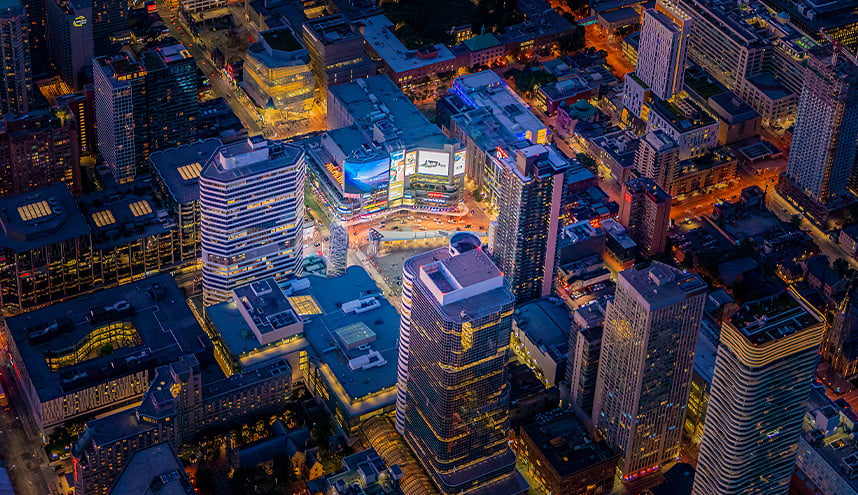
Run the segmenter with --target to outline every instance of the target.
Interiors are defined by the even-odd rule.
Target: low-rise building
[[[211,345],[184,302],[184,297],[170,275],[164,274],[78,297],[68,301],[6,319],[2,329],[17,372],[12,374],[26,397],[36,424],[42,432],[49,432],[70,420],[83,420],[134,404],[140,400],[148,388],[156,367],[174,362],[183,354],[202,352]]]
[[[373,448],[365,450],[342,458],[342,469],[336,473],[309,482],[307,488],[310,495],[405,495],[399,487],[399,480],[403,477],[403,473],[397,464],[389,466],[383,461]]]
[[[264,109],[272,109],[301,114],[308,112],[312,106],[315,93],[314,88],[314,77],[311,69],[309,52],[301,43],[288,25],[260,32],[260,39],[248,48],[244,66],[244,75],[242,86],[256,105]]]
[[[688,99],[675,102],[666,102],[657,98],[651,98],[649,105],[649,110],[647,120],[647,131],[662,129],[679,147],[679,159],[684,159],[696,156],[717,146],[719,123],[703,109]]]
[[[512,447],[532,477],[549,493],[561,495],[585,495],[593,493],[602,493],[612,490],[618,458],[604,442],[594,440],[584,425],[576,418],[574,413],[568,410],[557,409],[536,416],[534,423],[520,427],[512,433]]]
[[[516,310],[513,316],[513,327],[511,347],[520,360],[530,367],[547,386],[554,386],[565,377],[568,347],[568,333],[571,326],[570,317],[567,307],[561,300],[542,298],[523,305]]]

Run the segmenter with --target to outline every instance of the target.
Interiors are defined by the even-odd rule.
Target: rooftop
[[[181,353],[201,352],[210,345],[207,338],[186,304],[183,295],[170,274],[162,274],[138,281],[99,291],[6,319],[6,323],[35,389],[43,402],[135,371],[171,362]],[[112,324],[124,325],[124,331],[114,333],[114,338],[91,339]],[[111,344],[111,352],[104,354],[104,344]]]
[[[112,488],[111,493],[123,494],[141,494],[148,493],[162,495],[190,495],[196,493],[187,476],[181,463],[173,450],[168,443],[162,443],[136,452],[126,466]]]
[[[739,308],[729,319],[730,324],[741,332],[752,345],[761,346],[789,336],[821,323],[821,317],[813,310],[801,302],[790,291],[784,290],[773,296],[747,303]]]
[[[395,73],[400,73],[417,68],[442,62],[452,61],[456,58],[449,48],[440,43],[433,45],[432,48],[436,54],[432,56],[422,55],[416,50],[409,50],[396,36],[392,30],[393,24],[384,14],[361,19],[359,22],[362,27],[365,40],[373,49]]]
[[[199,176],[203,165],[210,160],[223,143],[218,139],[212,138],[192,144],[175,148],[155,152],[149,155],[149,160],[152,168],[159,176],[175,202],[179,204],[186,204],[199,200]]]
[[[0,248],[6,248],[19,253],[54,243],[89,235],[91,229],[65,184],[54,184],[26,193],[0,198]]]
[[[264,173],[287,166],[293,166],[303,158],[303,150],[297,146],[276,141],[269,141],[260,136],[254,136],[241,141],[221,146],[215,153],[204,165],[200,173],[201,177],[207,180],[221,182],[227,182],[238,181],[245,177]]]
[[[348,20],[341,13],[313,19],[308,19],[304,24],[304,30],[310,32],[324,45],[331,45],[359,38],[362,38],[360,34],[354,31]]]
[[[544,349],[557,361],[561,360],[566,354],[568,350],[568,338],[571,325],[571,320],[567,307],[562,301],[554,302],[547,299],[540,299],[520,306],[514,313],[513,318],[516,325],[521,331],[525,333],[530,341]]]
[[[380,407],[395,400],[396,368],[398,354],[399,316],[396,310],[382,295],[376,284],[362,268],[352,265],[341,277],[331,278],[312,276],[284,282],[281,286],[290,306],[303,322],[303,333],[278,342],[262,345],[256,337],[246,319],[241,314],[234,299],[206,308],[206,316],[222,338],[230,353],[247,365],[302,350],[309,350],[314,359],[318,360],[323,376],[349,413],[356,414],[366,412],[361,408]],[[268,317],[264,307],[261,317]]]
[[[486,107],[493,114],[500,124],[510,132],[517,139],[528,139],[536,143],[544,142],[548,132],[545,126],[530,110],[527,104],[511,90],[498,74],[490,70],[486,70],[457,78],[450,91],[461,99],[470,108]]]
[[[280,51],[290,52],[302,49],[304,48],[293,34],[290,28],[286,27],[282,27],[282,28],[270,29],[259,34],[272,49]]]
[[[625,285],[638,293],[644,306],[650,311],[696,296],[705,292],[707,286],[705,282],[696,275],[684,272],[678,269],[659,262],[652,262],[638,265],[630,269],[620,272],[618,279],[618,285]]]
[[[563,410],[557,409],[537,416],[534,422],[521,428],[523,434],[527,435],[549,462],[551,466],[561,477],[572,476],[595,465],[607,462],[616,462],[617,456],[613,454],[605,443],[594,441],[587,429],[575,416],[571,410]]]
[[[147,179],[139,179],[131,184],[118,184],[114,182],[108,182],[104,190],[96,192],[80,197],[78,201],[82,212],[86,215],[93,235],[93,245],[98,248],[107,249],[138,239],[169,232],[174,226],[174,221],[160,205],[160,200],[156,198],[153,188]]]

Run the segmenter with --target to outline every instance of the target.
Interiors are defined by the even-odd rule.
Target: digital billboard
[[[426,175],[430,175],[445,176],[449,174],[449,153],[445,152],[440,152],[421,150],[418,157],[418,163],[417,172]]]
[[[412,152],[406,153],[405,158],[405,177],[410,176],[415,174],[416,170],[417,152],[416,151]]]
[[[456,152],[454,156],[454,175],[460,175],[465,173],[466,167],[466,152],[464,149]]]
[[[391,158],[390,174],[389,199],[391,201],[401,198],[404,191],[405,169],[405,159],[404,155],[401,151],[393,154]]]
[[[386,187],[390,177],[390,161],[388,156],[366,160],[346,160],[344,164],[344,193],[356,195],[371,193]]]

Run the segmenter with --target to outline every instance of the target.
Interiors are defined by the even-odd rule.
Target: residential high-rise
[[[635,156],[635,167],[642,176],[650,178],[666,191],[671,191],[674,181],[679,177],[679,149],[675,141],[661,129],[648,132],[640,140]]]
[[[318,96],[326,98],[328,87],[375,75],[376,65],[364,52],[364,39],[361,33],[354,28],[345,17],[339,14],[306,20],[303,26],[303,42],[309,53]]]
[[[823,318],[791,290],[745,304],[725,322],[722,329],[704,427],[693,493],[701,495],[779,495],[787,493],[795,466],[796,448],[802,429],[805,407],[818,362],[818,349],[824,330]]]
[[[11,113],[22,114],[28,111],[32,80],[30,56],[30,49],[28,41],[28,25],[26,12],[19,0],[4,0],[0,5],[0,57],[4,69],[0,76],[0,114]]]
[[[12,115],[0,116],[0,196],[22,193],[58,182],[64,182],[75,196],[81,193],[80,162],[76,120],[62,108],[43,109],[20,115]]]
[[[126,52],[95,59],[93,68],[95,100],[94,105],[98,133],[99,151],[118,182],[127,182],[134,179],[138,167],[145,166],[150,152],[190,143],[196,139],[196,122],[199,104],[196,92],[196,66],[189,52],[181,43],[154,48],[143,52],[138,61]]]
[[[76,90],[81,90],[86,82],[83,70],[91,65],[94,51],[92,24],[92,3],[88,0],[45,0],[47,43],[48,51],[59,70],[59,74],[65,83]]]
[[[146,131],[147,117],[146,113],[145,70],[142,65],[124,52],[110,57],[101,57],[93,61],[94,97],[94,111],[97,125],[98,147],[100,153],[117,182],[124,183],[134,181],[138,164],[143,158],[143,144],[146,139]]]
[[[411,321],[411,315],[414,280],[421,267],[426,264],[443,260],[451,256],[482,247],[480,240],[472,234],[464,232],[451,235],[449,246],[441,247],[418,254],[406,260],[403,264],[399,347],[396,416],[395,427],[400,434],[405,434],[405,413],[407,394],[408,364]]]
[[[658,262],[651,262],[619,273],[615,298],[608,305],[603,325],[603,334],[593,410],[593,422],[607,441],[621,456],[619,467],[625,482],[656,472],[666,463],[678,458],[685,414],[685,406],[691,383],[696,340],[706,296],[706,284],[699,277]]]
[[[224,146],[204,165],[199,177],[202,257],[203,295],[205,304],[209,305],[229,299],[234,288],[270,277],[280,280],[301,273],[303,254],[303,223],[304,207],[303,192],[306,169],[303,151],[299,147],[255,136],[243,141]]]
[[[844,376],[854,376],[858,370],[858,292],[852,290],[841,302],[833,316],[833,320],[822,345],[822,357],[839,373]]]
[[[847,193],[847,187],[858,153],[858,67],[848,54],[839,55],[835,52],[825,57],[813,57],[808,60],[787,167],[778,189],[817,218],[825,217],[825,208]]]
[[[93,39],[102,41],[107,40],[110,35],[128,29],[128,3],[124,0],[91,0],[92,4]]]
[[[508,446],[507,437],[509,426],[509,388],[506,373],[514,298],[501,272],[480,248],[473,249],[416,267],[411,294],[410,331],[405,437],[443,494],[521,494],[527,491],[528,485],[515,469],[515,456]]]
[[[640,80],[650,87],[654,95],[662,99],[669,99],[682,90],[686,58],[686,49],[691,32],[692,22],[690,17],[675,6],[671,0],[660,0],[654,9],[647,9],[644,13],[640,37],[636,73]]]
[[[666,245],[672,198],[651,179],[644,177],[639,177],[628,181],[623,187],[622,201],[620,205],[619,219],[621,224],[626,228],[627,234],[641,247],[641,253],[644,257],[664,252]]]
[[[554,149],[545,145],[531,145],[514,150],[508,147],[503,153],[506,157],[491,157],[502,164],[499,168],[501,175],[500,179],[501,205],[496,233],[490,251],[509,282],[518,304],[551,294],[553,286],[554,263],[558,235],[560,210],[563,203],[564,175],[571,164]]]
[[[197,67],[193,57],[182,43],[156,47],[141,53],[140,59],[146,70],[146,88],[148,124],[148,149],[144,148],[146,157],[151,152],[191,143],[197,140],[196,125],[199,108],[199,99],[197,93]]]
[[[347,267],[347,256],[349,244],[349,236],[346,227],[340,222],[336,220],[332,222],[329,233],[327,271],[327,277],[333,277],[343,275]]]

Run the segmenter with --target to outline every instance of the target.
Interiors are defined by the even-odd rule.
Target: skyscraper
[[[182,43],[154,48],[141,53],[139,60],[124,52],[119,54],[95,59],[93,66],[95,100],[94,109],[96,115],[99,149],[101,154],[117,181],[126,182],[133,180],[138,167],[144,166],[151,152],[189,143],[196,139],[196,121],[199,105],[196,90],[196,67],[193,59]]]
[[[463,247],[466,251],[420,265],[411,260],[411,268],[415,270],[410,296],[410,328],[407,373],[407,393],[405,437],[443,494],[518,494],[527,492],[527,484],[515,469],[515,457],[507,443],[509,404],[509,389],[506,372],[514,298],[502,274],[469,234],[462,234],[460,247],[455,241],[451,249],[455,251]]]
[[[58,182],[64,182],[75,196],[81,193],[79,148],[78,148],[76,120],[63,109],[55,107],[50,109],[42,109],[25,114],[0,116],[0,196],[26,192]]]
[[[701,495],[779,495],[787,493],[795,466],[796,446],[801,432],[806,402],[817,365],[817,353],[824,330],[823,320],[820,315],[791,291],[785,291],[773,296],[746,304],[724,322],[705,421],[693,493]]]
[[[644,13],[640,37],[637,63],[635,71],[640,80],[651,88],[654,95],[662,99],[669,99],[682,90],[686,57],[686,51],[692,25],[691,18],[669,0],[659,0],[655,9],[647,9]]]
[[[517,149],[508,148],[492,159],[499,162],[501,205],[494,243],[491,247],[492,255],[508,280],[519,304],[550,294],[552,290],[555,254],[559,225],[559,215],[563,200],[564,175],[570,163],[551,147],[544,145],[531,145]]]
[[[327,277],[333,277],[343,275],[347,267],[347,255],[349,244],[349,234],[344,225],[340,222],[336,220],[332,222],[329,233],[327,271]]]
[[[844,376],[854,376],[858,370],[858,292],[852,290],[841,302],[838,308],[834,311],[833,320],[822,345],[822,356],[839,373]]]
[[[651,262],[619,273],[615,298],[608,305],[603,325],[603,333],[592,421],[608,442],[621,456],[619,467],[626,482],[656,472],[666,463],[678,458],[686,405],[691,381],[696,340],[706,296],[706,285],[699,277],[658,262]]]
[[[71,87],[76,90],[82,89],[85,82],[83,70],[91,65],[94,52],[92,25],[92,3],[88,0],[45,0],[47,43],[48,51],[58,68],[61,78]]]
[[[645,257],[664,252],[666,244],[669,223],[672,198],[651,179],[644,177],[639,177],[628,181],[623,187],[623,192],[619,215],[620,223],[626,228],[627,234],[641,247],[641,254]]]
[[[29,107],[29,97],[32,81],[30,58],[30,48],[28,42],[28,25],[26,12],[19,0],[4,0],[0,5],[0,57],[4,69],[0,75],[0,114],[11,113],[21,114],[27,112]]]
[[[324,98],[327,94],[327,87],[349,82],[356,79],[368,77],[375,74],[376,64],[364,52],[364,38],[341,13],[305,21],[303,28],[303,42],[309,53],[311,65],[318,94]]]
[[[121,183],[129,182],[134,180],[138,163],[143,160],[143,144],[146,139],[146,112],[145,71],[142,65],[133,59],[126,53],[94,59],[93,64],[94,94],[94,112],[96,117],[99,152],[116,180]]]
[[[128,3],[124,0],[91,0],[92,4],[92,10],[93,36],[94,40],[107,40],[108,36],[117,32],[128,29]]]
[[[269,277],[279,280],[301,273],[303,254],[303,221],[304,207],[303,192],[306,169],[303,151],[299,147],[254,136],[243,141],[224,146],[204,165],[199,178],[200,194],[203,293],[205,305],[209,305],[229,299],[232,289]]]
[[[650,178],[669,194],[670,194],[679,172],[679,149],[675,141],[661,129],[646,133],[640,141],[635,156],[635,167],[642,176]]]
[[[858,148],[858,67],[847,53],[840,56],[835,52],[824,56],[816,56],[808,59],[787,168],[778,189],[816,217],[824,217],[826,206],[832,203],[840,196],[847,194],[847,185],[856,160]]]

